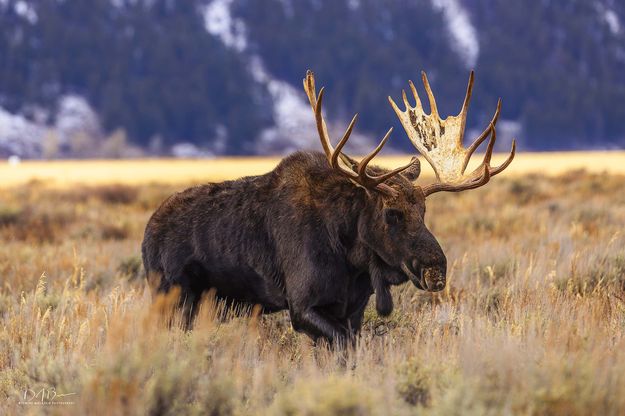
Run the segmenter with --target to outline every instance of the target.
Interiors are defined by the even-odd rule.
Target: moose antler
[[[424,187],[423,191],[426,196],[436,192],[444,191],[457,192],[475,188],[485,185],[492,177],[507,168],[514,158],[516,146],[515,140],[512,141],[512,148],[509,156],[503,164],[495,168],[490,167],[490,162],[496,138],[496,132],[495,128],[501,107],[501,98],[498,102],[494,116],[488,126],[478,138],[467,148],[463,148],[463,139],[469,103],[471,96],[474,78],[474,74],[471,70],[468,86],[462,108],[458,116],[449,116],[444,120],[440,118],[435,99],[429,84],[426,74],[422,71],[422,78],[430,104],[430,115],[424,112],[418,93],[413,83],[409,81],[410,87],[416,101],[416,106],[412,108],[403,89],[402,96],[406,111],[401,111],[391,97],[387,98],[401,122],[409,138],[418,151],[423,155],[434,169],[438,182]],[[482,163],[468,175],[464,173],[472,155],[489,135],[491,136]]]
[[[323,149],[330,164],[333,169],[354,182],[370,190],[376,190],[389,195],[395,194],[394,190],[384,182],[408,168],[415,162],[413,161],[406,165],[377,176],[372,176],[367,173],[367,169],[368,165],[371,161],[381,150],[390,137],[393,128],[391,127],[387,132],[376,148],[359,162],[341,152],[347,142],[350,136],[358,116],[357,113],[353,118],[343,136],[335,148],[332,146],[324,119],[322,115],[322,104],[324,88],[321,89],[318,95],[316,93],[314,75],[309,69],[303,82],[304,88],[314,113],[318,132]]]

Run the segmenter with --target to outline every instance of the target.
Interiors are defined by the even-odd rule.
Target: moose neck
[[[323,205],[330,204],[336,208],[332,213],[330,220],[333,228],[330,234],[339,236],[337,243],[337,249],[342,250],[347,254],[347,260],[351,269],[355,271],[356,275],[369,279],[372,288],[376,295],[376,308],[381,315],[386,316],[393,311],[393,303],[390,291],[390,283],[385,280],[384,271],[376,254],[364,241],[361,231],[363,224],[370,224],[380,210],[382,205],[381,196],[375,192],[366,190],[347,181],[348,188],[344,190],[345,178],[340,178],[342,192],[328,193]]]
[[[324,234],[328,237],[333,251],[347,254],[350,265],[363,270],[367,267],[369,252],[359,235],[359,225],[362,217],[375,218],[376,210],[380,210],[382,195],[375,191],[368,190],[352,181],[330,167],[325,156],[318,152],[297,152],[283,160],[272,174],[273,184],[287,194],[292,204],[301,212],[312,212],[315,218],[314,222],[325,229]]]
[[[358,224],[361,216],[366,214],[370,207],[371,201],[367,191],[363,188],[352,183],[348,180],[344,178],[338,177],[326,182],[320,195],[321,200],[317,202],[326,227],[335,235],[339,238],[344,250],[350,250],[358,240]]]
[[[376,213],[380,211],[382,206],[381,195],[374,191],[369,191],[355,184],[344,178],[338,177],[326,182],[319,206],[324,207],[321,214],[324,218],[324,222],[331,235],[337,236],[337,249],[346,252],[351,266],[362,271],[368,271],[373,253],[368,245],[364,244],[361,229],[364,223],[371,223],[375,221]]]

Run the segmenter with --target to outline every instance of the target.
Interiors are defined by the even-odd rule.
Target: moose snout
[[[429,263],[425,263],[415,258],[411,263],[412,269],[419,278],[418,283],[413,280],[416,286],[428,291],[433,292],[444,290],[446,283],[446,260],[443,256],[441,259],[437,259]]]
[[[440,263],[432,265],[425,265],[417,259],[415,259],[409,262],[404,262],[401,267],[404,272],[416,287],[420,289],[432,292],[440,291],[444,289],[446,284],[446,261],[444,260]]]
[[[424,289],[428,291],[434,292],[444,290],[446,283],[446,267],[435,266],[433,267],[423,267],[421,270],[422,280],[424,284]]]

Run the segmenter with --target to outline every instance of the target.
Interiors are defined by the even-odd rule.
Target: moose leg
[[[369,276],[364,274],[357,278],[352,288],[350,288],[350,302],[349,302],[346,315],[350,331],[353,335],[357,335],[361,330],[365,310],[368,304],[371,295],[373,291]]]
[[[344,263],[344,259],[334,258],[330,252],[323,252],[324,248],[319,246],[314,236],[306,235],[305,241],[299,242],[298,246],[310,248],[302,253],[295,261],[291,260],[285,263],[284,279],[292,324],[295,330],[305,332],[314,340],[324,338],[331,344],[345,345],[349,334],[345,311],[349,301],[349,274]]]
[[[184,329],[189,330],[192,328],[193,321],[197,313],[201,299],[203,293],[209,289],[207,273],[201,264],[193,259],[188,259],[182,268],[182,270],[176,273],[177,277],[174,281],[180,288],[179,307],[182,313],[182,324]]]
[[[353,304],[354,308],[351,313],[348,317],[348,323],[350,331],[354,335],[358,335],[361,329],[363,321],[364,313],[368,303],[369,298],[368,297],[361,300],[360,304],[354,305]]]
[[[304,332],[311,337],[315,341],[319,338],[324,338],[331,344],[335,344],[344,345],[348,335],[347,328],[335,319],[322,312],[316,307],[308,307],[301,311],[290,309],[290,315],[293,326],[295,330]]]

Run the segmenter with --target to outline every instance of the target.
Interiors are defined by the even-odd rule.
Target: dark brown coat
[[[386,181],[397,193],[391,196],[359,187],[332,169],[323,153],[299,152],[285,158],[273,171],[263,175],[242,178],[238,180],[197,186],[175,194],[165,201],[148,222],[142,247],[144,266],[149,275],[160,277],[156,289],[167,292],[174,284],[180,287],[191,317],[202,293],[214,287],[217,297],[235,304],[260,304],[266,313],[288,309],[294,329],[305,332],[314,339],[321,337],[329,341],[345,342],[361,329],[364,310],[372,293],[376,292],[376,309],[385,316],[394,309],[389,287],[411,280],[419,289],[440,290],[445,286],[446,259],[438,243],[424,225],[425,200],[420,188],[409,182],[419,173],[409,170]],[[370,167],[372,173],[382,173],[383,169]]]

